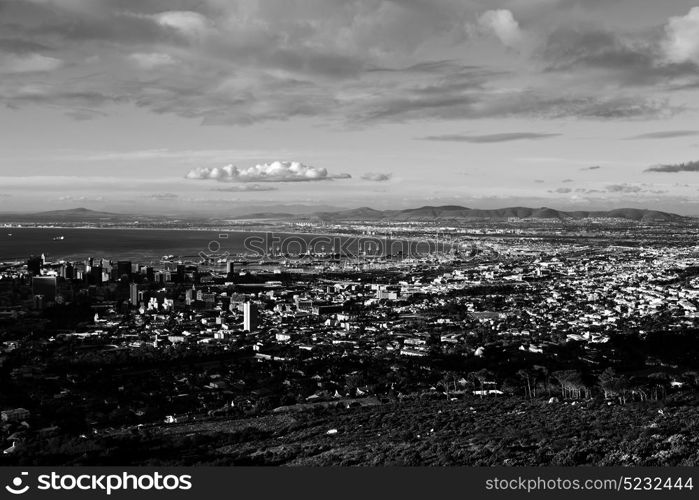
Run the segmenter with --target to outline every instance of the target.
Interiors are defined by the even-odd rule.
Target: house
[[[19,422],[28,419],[30,415],[29,411],[23,408],[16,408],[18,409],[3,410],[0,414],[0,420],[4,422]]]

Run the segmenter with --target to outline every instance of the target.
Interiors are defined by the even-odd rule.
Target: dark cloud
[[[178,199],[179,197],[177,194],[173,193],[155,193],[148,196],[147,197],[147,198],[158,201],[172,201]]]
[[[600,194],[604,193],[608,194],[625,195],[647,195],[651,194],[655,195],[665,193],[666,190],[652,189],[653,186],[648,184],[635,184],[622,183],[618,184],[611,184],[606,186],[602,189],[592,188],[576,188],[575,193],[592,194]]]
[[[375,72],[406,73],[424,73],[433,74],[437,73],[441,74],[448,73],[452,73],[481,70],[487,70],[482,66],[468,65],[464,65],[454,60],[436,60],[432,61],[426,61],[407,66],[397,68],[387,67],[368,67],[366,71],[370,73]]]
[[[600,166],[594,165],[595,166],[590,166],[581,168],[580,170],[587,171],[597,170],[601,168]]]
[[[667,99],[620,94],[599,96],[582,92],[559,94],[559,90],[547,92],[532,89],[506,92],[489,90],[484,84],[481,89],[476,87],[467,91],[450,89],[446,80],[438,84],[442,92],[435,91],[425,95],[422,87],[408,86],[401,89],[394,86],[384,92],[375,92],[368,100],[357,100],[353,103],[354,111],[349,116],[354,123],[391,122],[402,122],[428,119],[451,120],[513,117],[548,118],[572,118],[603,120],[630,120],[669,117],[685,109],[670,105]]]
[[[621,0],[558,0],[557,5],[562,8],[566,8],[577,7],[584,9],[596,8],[601,7],[606,7],[612,5],[617,4],[621,2]]]
[[[627,86],[655,85],[660,83],[670,85],[684,82],[685,79],[696,75],[699,70],[699,66],[691,62],[669,62],[663,54],[661,31],[634,38],[624,38],[616,33],[596,28],[573,28],[567,27],[557,29],[548,37],[544,46],[539,55],[547,65],[547,71],[566,73],[583,70],[597,70],[595,77],[611,83]]]
[[[606,186],[606,190],[610,192],[617,193],[637,193],[642,191],[643,189],[639,186],[630,185],[626,184],[615,184]]]
[[[369,172],[362,175],[361,178],[363,180],[375,182],[382,182],[389,181],[392,177],[392,173],[387,173]]]
[[[83,109],[78,108],[74,109],[69,109],[65,111],[65,115],[77,121],[83,121],[90,120],[107,116],[107,113],[98,110],[90,109]]]
[[[154,113],[165,113],[198,120],[205,125],[244,125],[305,117],[357,127],[410,121],[521,117],[526,118],[574,118],[598,120],[628,120],[667,117],[684,109],[670,106],[662,95],[634,94],[639,84],[661,81],[668,85],[690,84],[685,80],[698,74],[692,63],[673,64],[658,61],[657,39],[650,37],[647,43],[599,29],[563,29],[552,32],[538,56],[549,73],[527,73],[527,85],[513,65],[474,66],[457,59],[435,59],[436,47],[458,47],[457,55],[471,40],[463,24],[476,21],[487,5],[457,0],[312,0],[292,3],[281,0],[246,3],[199,0],[144,0],[136,3],[123,0],[72,0],[68,2],[39,2],[0,0],[0,52],[44,56],[44,63],[61,67],[49,74],[5,78],[0,87],[0,103],[16,108],[31,105],[57,107],[78,121],[100,116],[101,108],[113,103],[134,105]],[[604,71],[586,81],[567,78],[576,84],[570,87],[549,81],[550,74],[569,76],[591,69]],[[533,9],[555,9],[602,4],[601,0],[558,0]],[[522,139],[541,139],[546,136],[494,134],[492,138],[475,136],[464,142],[499,142]],[[153,66],[133,64],[134,55],[173,63]],[[515,14],[526,2],[512,1]],[[626,85],[604,86],[611,81]],[[78,79],[90,71],[90,78]]]
[[[533,140],[544,139],[559,136],[562,134],[554,133],[537,133],[518,132],[514,133],[504,133],[481,135],[445,135],[429,136],[421,138],[421,140],[438,141],[451,141],[458,142],[481,143],[492,143],[513,141],[520,140]]]
[[[548,191],[552,193],[563,194],[567,194],[572,192],[572,189],[567,187],[559,187],[554,190]]]
[[[548,38],[541,54],[549,64],[548,70],[566,70],[576,66],[583,66],[613,68],[629,68],[634,67],[645,68],[653,64],[653,56],[641,47],[635,47],[623,41],[614,33],[597,29],[584,29],[558,28]]]
[[[653,166],[646,169],[645,172],[673,173],[686,172],[699,172],[699,161],[694,161],[690,162],[676,164],[668,164]]]
[[[48,46],[28,40],[16,38],[4,38],[0,40],[0,52],[5,52],[17,54],[24,54],[51,50]]]
[[[695,136],[699,135],[699,131],[691,130],[678,130],[674,131],[664,131],[648,133],[638,135],[626,138],[628,140],[651,139],[662,139]]]

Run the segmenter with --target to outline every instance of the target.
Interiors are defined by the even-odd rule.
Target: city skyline
[[[699,216],[699,130],[695,103],[699,86],[699,7],[696,1],[502,0],[497,2],[444,0],[223,1],[3,0],[0,47],[0,119],[5,125],[0,143],[0,212],[53,210],[80,206],[116,212],[167,213],[255,212],[272,205],[395,208],[448,204],[485,208],[525,205],[567,209],[639,207]]]

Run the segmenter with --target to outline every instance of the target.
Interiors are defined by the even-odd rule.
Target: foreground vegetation
[[[410,397],[377,406],[350,408],[327,407],[297,412],[279,412],[260,417],[239,419],[213,418],[161,427],[132,427],[101,436],[57,437],[28,442],[22,452],[12,457],[12,462],[24,465],[275,465],[350,466],[417,465],[441,466],[458,465],[486,466],[491,465],[687,465],[699,465],[699,405],[695,396],[670,395],[664,402],[650,401],[620,404],[599,398],[582,400],[558,401],[544,398],[529,400],[518,397],[477,398],[469,396],[448,400],[428,395]]]

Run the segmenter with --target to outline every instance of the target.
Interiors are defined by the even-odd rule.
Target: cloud
[[[567,194],[572,192],[572,190],[571,188],[563,187],[559,187],[554,190],[548,191],[552,193],[563,194]]]
[[[34,53],[49,50],[49,47],[46,45],[27,40],[20,38],[4,38],[0,40],[0,51],[16,54],[21,54]]]
[[[222,182],[298,182],[321,181],[352,178],[349,174],[343,174],[329,175],[326,169],[309,166],[299,162],[285,161],[276,161],[271,163],[259,164],[242,170],[232,164],[223,167],[205,168],[194,168],[187,173],[186,178],[193,180],[216,180]]]
[[[652,54],[646,45],[637,45],[613,32],[593,27],[575,28],[564,26],[556,29],[548,36],[540,54],[548,64],[548,70],[565,70],[580,66],[614,69],[626,69],[630,67],[645,68],[653,63]]]
[[[234,185],[229,187],[223,188],[216,188],[212,191],[225,192],[252,192],[275,191],[279,189],[272,186],[267,185],[251,184],[244,184],[242,185]]]
[[[630,185],[626,184],[615,184],[606,186],[606,190],[610,192],[617,193],[637,193],[642,191],[643,189],[639,186]]]
[[[694,7],[684,16],[671,17],[668,21],[665,27],[665,38],[663,41],[662,46],[665,55],[670,62],[675,63],[693,62],[699,65],[699,7]]]
[[[163,26],[175,29],[189,36],[194,36],[202,34],[206,31],[208,23],[208,19],[200,13],[191,11],[165,11],[157,14],[153,16],[157,23]]]
[[[646,169],[645,172],[673,173],[686,172],[699,172],[699,161],[694,161],[690,162],[676,164],[668,164],[653,166]]]
[[[361,176],[362,181],[363,180],[377,182],[382,182],[389,181],[392,177],[392,173],[367,172]]]
[[[601,168],[601,166],[595,165],[594,166],[590,166],[581,168],[580,170],[587,171],[597,170]]]
[[[93,196],[79,196],[66,195],[58,197],[57,201],[66,202],[99,202],[104,201],[104,197],[100,196],[95,197]]]
[[[674,138],[694,136],[699,135],[699,131],[689,130],[677,130],[675,131],[664,131],[641,134],[636,136],[628,137],[627,140],[650,139],[661,139]]]
[[[168,54],[154,52],[156,53],[134,53],[129,55],[128,58],[140,67],[146,69],[150,69],[173,64],[177,61]]]
[[[557,89],[546,91],[539,89],[514,89],[492,90],[483,85],[479,87],[472,83],[472,88],[453,88],[446,77],[434,84],[435,90],[428,93],[424,93],[424,85],[413,83],[394,85],[384,93],[375,92],[368,101],[354,103],[356,111],[349,115],[351,122],[361,124],[380,122],[403,122],[429,119],[448,120],[521,117],[552,119],[573,117],[581,119],[606,120],[631,120],[671,116],[683,110],[682,106],[672,105],[665,98],[608,92],[597,95],[581,91],[575,92]]]
[[[446,135],[428,136],[420,139],[422,140],[437,141],[451,141],[458,142],[481,143],[492,143],[513,141],[520,140],[533,140],[544,139],[559,136],[562,134],[554,133],[530,133],[523,132],[519,133],[503,133],[483,135]]]
[[[167,192],[169,193],[155,193],[148,196],[147,197],[147,198],[158,201],[170,201],[178,199],[180,197],[176,194],[172,193]]]
[[[0,72],[4,73],[15,74],[42,72],[47,72],[55,70],[59,68],[63,65],[63,60],[35,53],[18,55],[14,54],[0,54]]]
[[[692,85],[698,74],[694,62],[669,63],[657,46],[662,35],[579,29],[579,35],[554,30],[567,15],[573,23],[581,17],[570,5],[588,5],[591,0],[538,0],[534,8],[525,8],[531,1],[506,0],[506,9],[494,10],[483,0],[465,2],[461,0],[317,0],[286,2],[281,0],[226,2],[219,0],[144,0],[127,5],[122,0],[2,1],[0,52],[13,64],[0,64],[4,78],[9,67],[27,72],[0,81],[0,104],[16,109],[31,106],[56,108],[80,120],[94,117],[98,108],[109,113],[118,106],[134,106],[151,113],[172,115],[215,126],[246,125],[308,117],[323,126],[347,125],[358,128],[380,123],[500,118],[573,118],[597,120],[623,120],[666,117],[683,109],[681,101],[669,106],[665,87],[654,93],[638,91],[641,84],[658,83]],[[554,29],[540,58],[515,64],[464,34],[465,20],[471,20],[479,34],[492,36],[513,50]]]
[[[660,84],[668,84],[686,86],[694,83],[685,79],[695,77],[698,67],[692,60],[671,60],[664,55],[661,40],[653,34],[643,33],[628,33],[623,35],[617,32],[589,26],[573,28],[566,26],[554,30],[548,37],[538,56],[546,63],[546,71],[569,76],[575,76],[575,80],[584,82],[599,81],[625,87],[653,86]]]
[[[65,115],[77,121],[85,121],[107,116],[107,113],[97,110],[86,108],[75,108],[71,109],[64,110]]]
[[[487,11],[480,16],[478,20],[479,27],[487,32],[496,36],[502,44],[509,48],[514,49],[519,48],[523,38],[523,34],[517,21],[510,10],[502,9],[497,10],[491,10]]]

